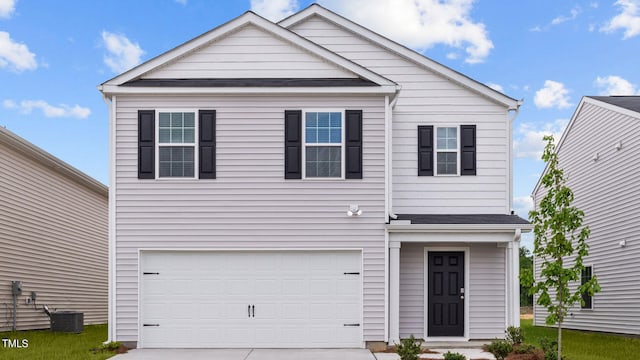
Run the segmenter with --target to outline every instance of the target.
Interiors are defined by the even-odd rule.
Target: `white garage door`
[[[253,347],[262,348],[285,347],[361,347],[363,342],[362,331],[362,308],[361,253],[356,251],[344,251],[266,252],[143,252],[141,262],[141,337],[139,346],[144,347],[185,347],[200,348],[223,347]]]

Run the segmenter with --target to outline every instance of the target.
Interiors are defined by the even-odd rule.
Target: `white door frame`
[[[424,249],[424,303],[424,333],[423,338],[427,341],[469,341],[469,306],[470,300],[469,296],[471,293],[469,277],[470,247],[431,246],[425,246]],[[464,252],[464,286],[465,290],[464,313],[464,333],[463,337],[428,337],[428,291],[429,287],[428,280],[428,253],[431,252]]]

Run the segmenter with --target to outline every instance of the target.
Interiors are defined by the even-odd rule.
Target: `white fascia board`
[[[529,232],[533,230],[533,224],[413,224],[409,225],[405,224],[395,224],[391,223],[386,225],[386,229],[390,232],[450,232],[471,233],[476,232],[480,233],[493,232],[501,232],[510,233],[519,230],[524,233]]]
[[[435,72],[452,81],[511,109],[516,109],[521,105],[521,101],[512,98],[462,74],[420,54],[373,31],[366,28],[323,7],[317,4],[313,4],[303,10],[277,23],[283,27],[288,28],[303,21],[307,18],[316,15],[323,17],[332,22],[401,56],[430,70]]]
[[[131,87],[105,84],[99,89],[107,96],[123,94],[174,94],[178,95],[189,94],[221,94],[228,95],[237,94],[241,95],[258,94],[362,94],[379,94],[383,95],[394,94],[397,90],[397,85],[353,87]]]
[[[151,71],[210,43],[246,25],[251,24],[277,36],[309,52],[357,75],[380,85],[396,85],[394,82],[343,57],[295,33],[249,11],[242,15],[222,25],[150,60],[104,83],[103,85],[120,85],[138,78]]]

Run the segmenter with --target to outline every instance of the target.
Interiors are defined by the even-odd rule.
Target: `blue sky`
[[[524,217],[530,205],[528,197],[543,167],[539,157],[542,147],[541,137],[545,133],[560,134],[582,95],[638,94],[640,87],[640,0],[574,1],[540,0],[499,1],[490,0],[320,0],[320,4],[414,49],[437,61],[525,102],[514,124],[514,208]],[[302,0],[235,0],[231,1],[187,0],[112,0],[106,1],[0,0],[0,124],[99,180],[108,184],[108,110],[95,86],[129,68],[162,53],[251,9],[273,21],[311,4]]]

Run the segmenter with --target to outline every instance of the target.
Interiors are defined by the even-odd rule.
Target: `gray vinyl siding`
[[[385,252],[384,229],[384,96],[264,96],[121,96],[117,97],[115,167],[116,183],[115,232],[117,241],[116,254],[116,339],[122,341],[138,341],[138,249],[363,249],[364,341],[384,341],[384,260]],[[215,109],[217,113],[217,180],[137,180],[137,110],[157,108],[190,109]],[[363,109],[363,180],[284,180],[284,110],[311,109]],[[350,204],[358,204],[364,212],[359,218],[345,216]]]
[[[17,330],[49,328],[49,319],[41,309],[45,303],[50,309],[83,311],[85,324],[107,323],[108,213],[107,191],[97,192],[61,174],[50,164],[45,165],[27,152],[19,151],[0,140],[0,285],[0,303],[12,308],[11,281],[23,281],[23,292],[17,302]],[[11,330],[12,323],[10,311],[3,310],[0,331]],[[38,310],[24,302],[32,291],[36,291]]]
[[[458,244],[436,243],[402,243],[400,258],[400,337],[405,338],[412,334],[418,338],[425,336],[424,322],[425,300],[425,246],[435,250],[439,247],[469,247],[469,277],[469,288],[466,295],[469,302],[469,339],[485,339],[500,338],[504,337],[505,321],[505,250],[493,244]],[[393,239],[408,238],[403,234],[392,234]],[[424,235],[414,234],[416,236],[437,238],[437,235]]]
[[[291,30],[401,85],[402,89],[393,112],[393,161],[393,212],[398,213],[443,213],[447,214],[509,213],[510,131],[507,109],[423,67],[317,16],[313,16],[293,26]],[[417,125],[456,126],[477,124],[477,176],[417,176]]]
[[[207,78],[306,78],[312,77],[321,78],[353,78],[355,75],[323,60],[297,47],[286,41],[273,36],[255,26],[248,25],[223,38],[195,51],[196,52],[166,65],[145,75],[144,78],[168,78],[172,79]]]
[[[633,334],[640,334],[640,283],[638,279],[640,272],[640,244],[636,241],[640,226],[640,183],[637,167],[640,162],[640,114],[633,117],[585,102],[573,122],[559,151],[560,164],[568,179],[567,185],[574,191],[575,197],[574,205],[585,212],[584,223],[590,226],[591,234],[588,240],[590,254],[584,260],[584,264],[593,266],[593,274],[597,276],[602,290],[593,297],[593,310],[581,310],[579,304],[571,310],[562,327],[589,330]],[[546,313],[543,307],[535,306],[535,323],[544,326]],[[537,205],[542,199],[545,189],[541,188],[534,194]],[[620,240],[627,240],[627,247],[619,247]],[[538,274],[541,261],[537,259],[535,268]],[[615,145],[620,140],[623,148],[616,150]],[[593,157],[597,151],[599,160],[594,161]]]

